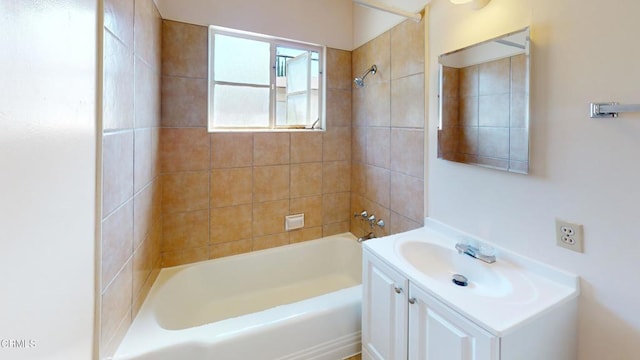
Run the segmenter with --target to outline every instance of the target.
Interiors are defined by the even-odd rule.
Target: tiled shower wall
[[[104,6],[103,133],[103,166],[101,260],[100,357],[105,358],[112,355],[124,336],[155,278],[160,265],[160,239],[161,221],[160,202],[161,196],[158,164],[158,146],[160,115],[160,71],[161,19],[153,0],[106,0]]]
[[[162,250],[163,266],[169,266],[268,248],[349,231],[350,211],[351,148],[351,52],[327,49],[327,132],[235,133],[207,133],[207,27],[163,20],[162,67],[162,117],[160,139],[162,190]],[[288,232],[284,228],[284,215],[305,213],[305,229]]]
[[[351,214],[365,210],[386,222],[385,228],[370,228],[368,224],[352,217],[350,229],[357,237],[372,231],[379,237],[412,229],[422,226],[424,217],[424,154],[425,98],[424,55],[425,51],[424,24],[406,21],[353,51],[353,75],[360,75],[373,64],[377,64],[378,72],[365,78],[365,87],[353,90]]]

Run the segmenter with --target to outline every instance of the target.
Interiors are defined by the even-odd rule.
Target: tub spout
[[[375,235],[372,231],[364,236],[357,239],[357,242],[361,243],[367,240],[369,240],[376,237],[375,236]]]

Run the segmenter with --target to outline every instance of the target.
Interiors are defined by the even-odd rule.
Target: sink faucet
[[[456,250],[461,254],[463,253],[472,257],[478,259],[487,263],[495,263],[496,259],[495,255],[489,255],[485,254],[478,248],[466,243],[459,242],[455,246]]]
[[[357,239],[358,240],[356,241],[360,243],[370,239],[375,238],[375,234],[372,232],[371,232]]]

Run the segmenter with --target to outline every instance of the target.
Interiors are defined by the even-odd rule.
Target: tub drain
[[[459,286],[463,286],[463,287],[468,285],[468,279],[464,276],[460,274],[454,274],[452,278],[452,282],[455,284]]]

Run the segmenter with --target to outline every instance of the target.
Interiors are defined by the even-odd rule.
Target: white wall
[[[406,18],[360,5],[354,4],[353,11],[353,49],[357,48],[380,35],[400,23],[406,20]],[[399,9],[404,11],[420,13],[431,0],[373,0],[374,2]]]
[[[94,295],[96,140],[96,1],[76,0],[38,2],[11,0],[0,3],[0,173],[0,359],[90,359],[93,351]],[[7,340],[26,341],[26,347],[11,347]]]
[[[163,18],[183,22],[202,25],[215,25],[227,27],[324,45],[334,48],[346,50],[352,50],[352,5],[350,0],[324,0],[320,1],[296,0],[218,0],[214,1],[206,0],[156,0],[160,12]]]
[[[448,0],[437,0],[432,4],[430,20],[430,104],[437,104],[437,55],[478,41],[530,25],[532,33],[531,168],[528,177],[444,161],[436,159],[437,109],[432,106],[429,111],[428,186],[427,200],[429,216],[518,252],[578,274],[582,277],[582,295],[580,299],[579,358],[585,360],[637,359],[640,352],[640,291],[634,282],[640,273],[640,236],[638,216],[640,212],[640,114],[625,114],[619,119],[590,119],[587,106],[593,101],[618,101],[622,103],[640,103],[640,48],[638,44],[640,4],[637,0],[598,1],[516,0],[494,0],[484,9],[475,12],[469,7],[451,5]],[[584,224],[585,254],[578,254],[555,246],[554,221],[556,217]]]

